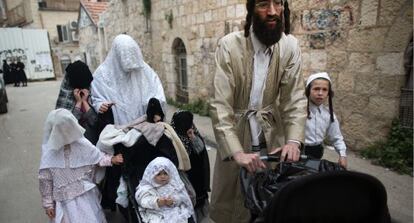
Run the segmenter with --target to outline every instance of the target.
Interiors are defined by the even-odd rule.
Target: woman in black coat
[[[191,164],[191,169],[186,172],[190,181],[196,192],[196,200],[195,211],[197,219],[197,223],[208,217],[208,193],[210,190],[210,167],[208,155],[204,141],[193,122],[193,114],[188,111],[179,111],[174,113],[171,124],[184,145],[189,156]]]

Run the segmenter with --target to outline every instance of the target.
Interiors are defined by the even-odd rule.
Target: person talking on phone
[[[65,70],[66,72],[64,79],[62,81],[58,98],[56,104],[56,109],[60,108],[64,108],[72,112],[73,115],[77,118],[78,122],[85,130],[84,136],[94,145],[97,143],[99,135],[96,128],[98,115],[91,105],[90,90],[90,86],[93,79],[92,74],[88,66],[80,60],[77,60],[67,66]]]

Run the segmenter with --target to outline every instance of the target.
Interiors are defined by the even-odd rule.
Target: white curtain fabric
[[[127,35],[122,34],[115,37],[112,44],[112,47],[105,60],[97,69],[93,75],[93,80],[91,84],[91,92],[93,107],[98,111],[103,102],[111,102],[116,103],[112,107],[114,115],[114,121],[116,125],[123,125],[145,114],[146,109],[149,99],[153,97],[158,99],[163,106],[166,101],[163,88],[160,80],[158,76],[150,66],[144,62],[140,48],[133,38]]]

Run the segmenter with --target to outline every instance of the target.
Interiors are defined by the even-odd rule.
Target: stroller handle
[[[267,155],[261,156],[260,155],[260,160],[271,162],[279,162],[280,160],[280,155],[268,154]],[[307,155],[303,154],[301,154],[299,158],[300,161],[307,160],[309,157]]]

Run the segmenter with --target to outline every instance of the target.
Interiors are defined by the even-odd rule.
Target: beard
[[[253,16],[253,31],[258,39],[262,43],[268,47],[276,43],[280,40],[283,31],[284,23],[281,18],[281,17],[278,16],[268,17],[264,20],[261,20],[255,13]],[[266,21],[272,21],[274,20],[276,21],[276,25],[273,29],[269,29],[266,25]]]

